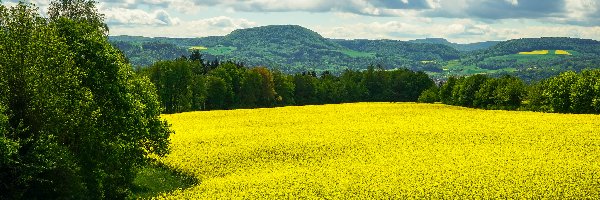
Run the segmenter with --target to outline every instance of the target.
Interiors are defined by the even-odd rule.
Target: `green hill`
[[[153,43],[169,44],[169,51],[180,53],[191,47],[203,46],[209,49],[202,51],[206,59],[233,60],[251,66],[266,66],[272,68],[278,68],[285,72],[292,73],[313,70],[318,72],[329,71],[336,73],[347,69],[364,70],[370,65],[380,65],[387,69],[398,68],[409,68],[415,70],[424,70],[417,64],[421,61],[441,61],[459,58],[460,53],[451,47],[439,44],[418,44],[406,42],[389,40],[335,40],[325,38],[313,31],[300,26],[292,25],[275,25],[236,30],[226,36],[218,37],[190,38],[150,38],[126,36],[110,36],[111,41],[121,49],[134,65],[147,65],[156,60],[172,59],[173,55],[156,49],[143,48],[144,44]]]
[[[408,41],[386,40],[346,40],[325,38],[313,31],[303,27],[294,25],[273,25],[260,27],[236,30],[225,36],[217,36],[197,38],[172,38],[158,37],[154,38],[131,36],[109,36],[112,43],[124,52],[132,64],[139,66],[149,65],[158,60],[174,59],[188,54],[191,47],[203,49],[202,53],[207,60],[231,60],[244,63],[248,66],[265,66],[271,68],[277,68],[287,73],[294,73],[309,71],[339,73],[346,69],[360,70],[365,69],[370,65],[380,65],[385,69],[404,68],[423,71],[437,79],[444,79],[450,76],[461,76],[475,74],[489,74],[496,77],[505,74],[515,75],[528,80],[533,81],[552,76],[567,70],[580,71],[587,68],[597,68],[600,61],[600,41],[585,39],[551,37],[543,38],[525,38],[499,42],[495,41],[467,44],[455,44],[441,38],[431,38]],[[519,54],[519,52],[527,52],[547,49],[550,53],[545,55],[527,54]],[[554,54],[555,50],[564,50],[572,55]]]
[[[469,69],[479,70],[480,73],[505,74],[510,74],[518,76],[526,80],[533,81],[538,80],[559,74],[561,72],[569,70],[576,71],[580,71],[587,68],[598,68],[598,63],[600,63],[600,42],[595,40],[574,38],[552,37],[547,37],[543,38],[529,38],[517,39],[501,42],[490,48],[483,50],[473,52],[464,56],[456,66],[460,66]],[[540,55],[532,54],[518,54],[521,52],[529,52],[537,50],[549,50],[549,53]],[[553,53],[557,50],[568,51],[572,55],[562,55]],[[471,74],[469,73],[462,73],[465,75]]]
[[[443,38],[427,38],[425,39],[419,39],[408,41],[411,42],[416,43],[437,44],[441,44],[449,46],[457,50],[464,52],[479,50],[486,49],[491,47],[501,42],[499,41],[490,41],[480,42],[465,44],[452,43]]]

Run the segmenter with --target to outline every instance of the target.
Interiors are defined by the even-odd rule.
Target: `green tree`
[[[242,107],[248,107],[252,108],[257,107],[261,93],[262,81],[262,77],[257,71],[251,70],[247,70],[244,74],[242,85],[241,93],[239,94],[240,98],[240,103]]]
[[[258,104],[262,107],[270,107],[274,105],[276,94],[276,92],[274,88],[274,82],[272,73],[265,67],[255,67],[249,70],[255,72],[261,76],[260,81],[261,79],[260,86],[258,96]]]
[[[127,196],[137,168],[146,163],[148,154],[163,155],[167,153],[169,131],[167,123],[160,120],[160,107],[153,87],[147,79],[136,77],[120,52],[108,43],[105,26],[101,23],[93,23],[94,19],[103,20],[95,9],[90,1],[53,2],[49,12],[50,20],[40,17],[36,9],[23,3],[8,9],[0,4],[0,85],[5,86],[0,95],[0,103],[9,126],[2,131],[2,143],[7,144],[2,150],[2,165],[0,169],[0,198],[17,199],[121,199]]]
[[[367,70],[363,74],[363,80],[362,78],[361,83],[366,89],[367,87],[368,95],[367,101],[385,101],[390,99],[386,97],[391,96],[391,90],[388,86],[389,79],[385,72],[380,66],[376,70],[374,66],[369,66]]]
[[[434,86],[422,92],[418,99],[418,102],[425,103],[434,103],[440,101],[439,96],[439,88]]]
[[[495,95],[494,97],[495,92],[498,88],[499,82],[499,80],[494,78],[490,78],[485,81],[481,86],[479,90],[475,93],[475,97],[473,101],[473,105],[476,107],[480,108],[489,109],[495,108]]]
[[[461,106],[472,107],[474,106],[473,103],[475,99],[475,93],[479,90],[481,86],[488,78],[487,76],[478,74],[463,79],[457,83],[453,90],[453,98],[456,104]]]
[[[363,101],[367,99],[368,95],[368,90],[361,82],[363,76],[361,72],[349,70],[347,70],[341,75],[340,80],[341,84],[346,95],[343,99],[343,102],[354,102]]]
[[[594,93],[595,93],[594,97],[592,101],[592,106],[594,109],[596,113],[600,113],[600,80],[597,79],[597,80],[594,85]],[[599,70],[595,70],[594,74],[595,73],[600,73]],[[595,77],[598,78],[598,76]]]
[[[295,103],[294,95],[295,87],[292,76],[284,74],[280,71],[276,70],[272,72],[273,76],[273,80],[275,92],[277,96],[275,97],[276,103],[279,106],[294,105]]]
[[[456,77],[449,77],[447,81],[441,86],[439,92],[440,92],[439,96],[442,103],[450,105],[454,104],[454,101],[452,97],[452,91],[455,85],[456,85],[457,79]]]
[[[345,95],[346,97],[345,91],[339,83],[338,78],[330,74],[324,73],[317,82],[315,86],[317,99],[319,104],[334,103],[340,103]]]
[[[494,92],[494,104],[497,108],[504,109],[516,109],[520,107],[526,94],[526,86],[524,82],[520,79],[515,77],[509,76],[504,76],[498,79],[498,84],[497,88]]]
[[[528,88],[527,93],[527,108],[528,110],[544,112],[549,112],[550,110],[548,101],[547,96],[544,95],[545,91],[546,90],[548,85],[546,82],[548,80],[543,80],[532,85]]]
[[[244,76],[245,70],[244,68],[232,62],[226,62],[220,64],[217,68],[209,72],[209,75],[221,78],[225,82],[227,90],[225,94],[225,104],[226,108],[239,107],[240,98],[238,94],[241,94],[241,90],[242,80]]]
[[[577,79],[577,73],[570,71],[562,73],[558,76],[550,78],[549,80],[543,83],[548,84],[546,89],[543,94],[547,98],[549,102],[550,112],[568,113],[572,111],[571,108],[572,103],[571,100],[571,91],[572,85],[576,83]]]
[[[207,96],[206,85],[205,86],[206,81],[204,76],[200,75],[194,75],[191,83],[192,99],[192,105],[191,110],[195,111],[196,110],[201,110],[205,109],[205,104]]]
[[[571,89],[570,100],[572,102],[571,107],[572,111],[576,113],[595,113],[599,112],[594,108],[594,99],[599,97],[597,91],[595,87],[600,80],[600,71],[596,70],[585,70],[580,74],[575,82],[571,85]]]
[[[184,59],[179,59],[172,61],[160,61],[147,68],[145,72],[158,89],[158,93],[163,107],[166,113],[172,113],[190,111],[192,107],[192,103],[193,92],[191,87],[195,77],[190,66],[190,62]]]
[[[227,99],[230,95],[228,93],[230,92],[225,81],[222,78],[213,76],[206,76],[206,89],[207,95],[206,106],[208,110],[217,109],[225,109],[229,106],[226,105]]]
[[[310,75],[306,74],[297,74],[295,75],[294,76],[294,83],[295,87],[294,96],[297,105],[305,105],[314,104],[317,102],[316,99],[316,87],[315,89],[316,78]]]

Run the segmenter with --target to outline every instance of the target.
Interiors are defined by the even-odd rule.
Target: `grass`
[[[512,65],[519,67],[519,65],[524,66],[537,65],[540,61],[545,62],[552,62],[563,59],[567,56],[575,56],[579,55],[579,52],[571,50],[538,50],[530,52],[523,52],[514,54],[484,58],[483,62],[490,63],[504,63],[506,62],[517,65]],[[447,78],[451,76],[466,76],[476,74],[485,74],[508,73],[518,72],[517,68],[486,69],[480,68],[475,65],[463,65],[460,60],[452,60],[446,62],[442,68],[443,72],[425,72],[429,75],[435,78]],[[430,61],[420,61],[426,63]]]
[[[493,70],[483,69],[478,67],[474,65],[462,65],[459,60],[451,60],[453,61],[448,61],[444,67],[441,69],[444,71],[444,75],[441,76],[447,76],[445,77],[452,76],[463,76],[475,74],[488,74],[497,73],[505,71],[510,72],[517,69],[512,68],[508,68],[499,70]]]
[[[180,189],[187,188],[197,183],[195,179],[184,174],[173,170],[161,164],[152,164],[142,168],[138,173],[135,178],[133,182],[134,186],[132,190],[133,194],[132,199],[145,199],[150,198],[159,194]]]
[[[219,46],[215,46],[217,47],[211,47],[204,51],[206,53],[217,56],[223,55],[227,55],[231,53],[236,50],[237,50],[237,47]]]
[[[190,50],[197,50],[201,51],[209,49],[203,46],[193,46],[188,48]]]
[[[528,112],[481,110],[435,104],[397,103],[354,103],[347,104],[199,112],[164,115],[176,133],[171,136],[172,153],[160,161],[166,165],[191,175],[203,182],[192,187],[160,194],[158,198],[177,199],[412,199],[586,199],[600,196],[600,133],[600,115],[555,114]]]
[[[351,50],[342,50],[338,51],[353,58],[374,58],[376,54],[375,53],[363,52]]]

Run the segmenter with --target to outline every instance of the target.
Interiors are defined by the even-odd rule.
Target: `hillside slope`
[[[292,25],[274,25],[236,30],[226,36],[218,37],[192,38],[151,38],[124,36],[110,36],[111,40],[119,47],[127,47],[124,52],[130,59],[134,65],[147,65],[149,62],[142,62],[143,59],[150,60],[170,59],[172,55],[162,52],[145,53],[141,51],[158,51],[154,49],[141,48],[146,43],[164,43],[176,46],[172,51],[180,52],[189,48],[200,46],[209,48],[203,52],[206,59],[232,60],[244,63],[249,66],[266,66],[272,68],[278,68],[286,72],[291,73],[313,70],[319,72],[325,71],[340,72],[346,69],[365,69],[370,65],[380,65],[386,69],[397,68],[409,68],[415,70],[422,70],[418,64],[421,61],[442,61],[458,58],[460,53],[450,47],[440,44],[420,44],[389,40],[334,40],[325,38],[313,31],[300,26]],[[157,55],[151,59],[144,55]],[[134,49],[139,51],[134,51],[127,49]]]
[[[490,41],[480,42],[465,44],[452,43],[447,40],[443,38],[428,38],[424,39],[419,39],[407,41],[410,42],[417,43],[438,44],[443,44],[464,52],[472,51],[485,49],[489,48],[501,42],[502,41]]]
[[[494,46],[484,50],[474,51],[465,55],[460,59],[447,64],[444,67],[446,75],[441,76],[449,76],[446,74],[465,75],[477,73],[482,73],[498,75],[508,74],[518,76],[528,81],[534,81],[553,76],[565,71],[580,71],[586,69],[599,68],[600,58],[600,42],[595,40],[574,38],[554,37],[545,37],[543,38],[529,38],[515,39],[501,42]],[[545,52],[543,53],[530,53],[530,52]]]
[[[450,76],[461,76],[475,74],[489,74],[493,76],[508,74],[518,76],[529,81],[533,81],[552,76],[567,70],[580,71],[587,68],[598,68],[600,61],[600,41],[585,39],[551,37],[517,39],[499,42],[495,41],[469,44],[455,44],[441,38],[432,38],[408,41],[386,40],[366,40],[362,39],[352,40],[328,39],[309,29],[294,25],[275,25],[236,30],[225,36],[217,36],[198,38],[167,38],[161,37],[153,38],[129,36],[110,36],[112,43],[124,52],[132,64],[140,66],[149,65],[158,60],[174,59],[190,53],[189,48],[202,49],[205,60],[231,60],[243,63],[248,66],[265,66],[272,69],[276,68],[287,73],[296,73],[306,71],[315,71],[319,74],[325,71],[339,73],[346,69],[361,70],[365,69],[370,65],[380,65],[383,69],[406,68],[425,72],[437,79],[445,79]],[[522,55],[518,52],[526,52],[546,49],[551,54],[543,55]],[[556,50],[568,52],[567,56],[555,54]]]

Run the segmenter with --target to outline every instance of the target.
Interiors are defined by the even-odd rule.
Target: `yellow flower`
[[[283,199],[292,198],[341,199],[466,198],[527,198],[576,199],[600,197],[600,116],[504,111],[488,111],[434,104],[396,103],[355,103],[348,104],[243,110],[198,112],[164,115],[176,133],[171,136],[172,153],[160,161],[200,179],[200,183],[193,187],[164,194],[156,198],[179,199]]]

